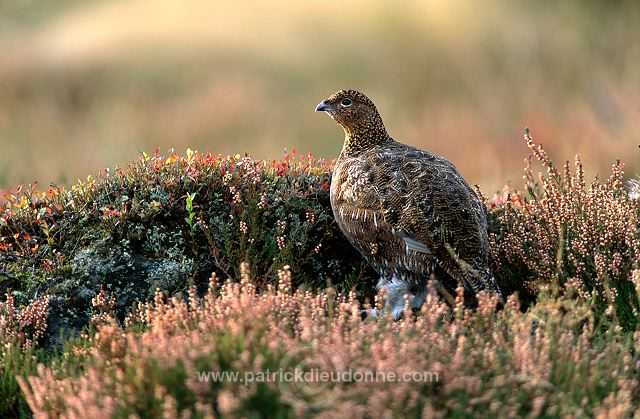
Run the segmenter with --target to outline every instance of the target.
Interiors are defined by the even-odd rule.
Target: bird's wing
[[[452,164],[446,160],[424,151],[397,143],[395,147],[386,147],[370,154],[368,163],[371,168],[373,184],[377,185],[380,205],[386,222],[391,225],[396,236],[404,237],[408,250],[419,252],[428,251],[442,263],[442,267],[455,277],[460,277],[461,262],[473,266],[481,265],[485,267],[488,256],[488,241],[484,211],[475,193]]]

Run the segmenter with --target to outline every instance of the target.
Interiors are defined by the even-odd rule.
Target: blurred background
[[[263,1],[103,0],[0,0],[0,190],[31,182],[68,184],[104,168],[133,161],[141,151],[166,153],[171,148],[182,154],[187,147],[217,154],[249,153],[258,159],[280,158],[285,147],[329,159],[338,156],[344,135],[326,115],[313,114],[315,104],[340,88],[359,88],[375,101],[393,138],[442,154],[457,165],[470,182],[479,184],[487,194],[510,182],[520,187],[523,159],[528,153],[521,136],[526,125],[559,163],[581,153],[591,176],[606,173],[614,159],[623,159],[629,176],[640,172],[640,1],[605,1],[435,0],[391,2],[382,0]]]

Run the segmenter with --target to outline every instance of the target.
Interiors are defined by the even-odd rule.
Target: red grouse
[[[316,111],[325,111],[343,128],[345,135],[343,147],[333,172],[330,191],[332,210],[339,226],[349,241],[373,267],[381,277],[377,288],[387,287],[388,295],[385,306],[396,320],[402,316],[405,295],[408,294],[410,307],[420,308],[426,298],[426,284],[432,273],[451,290],[461,283],[471,295],[484,290],[502,295],[488,264],[489,250],[486,216],[477,196],[458,171],[448,160],[417,148],[394,141],[388,134],[374,103],[362,93],[354,90],[340,90],[316,106]]]

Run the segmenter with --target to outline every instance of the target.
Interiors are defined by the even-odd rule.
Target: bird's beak
[[[328,105],[325,101],[321,101],[317,106],[316,105],[315,112],[322,112],[320,111],[328,112],[333,109],[330,107],[332,106]]]

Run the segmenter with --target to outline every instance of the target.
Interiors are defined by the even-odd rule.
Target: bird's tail
[[[447,249],[458,265],[465,287],[470,287],[475,294],[482,291],[495,293],[501,298],[503,297],[502,293],[495,278],[487,265],[476,263],[469,263],[458,256],[454,249],[446,243]]]

